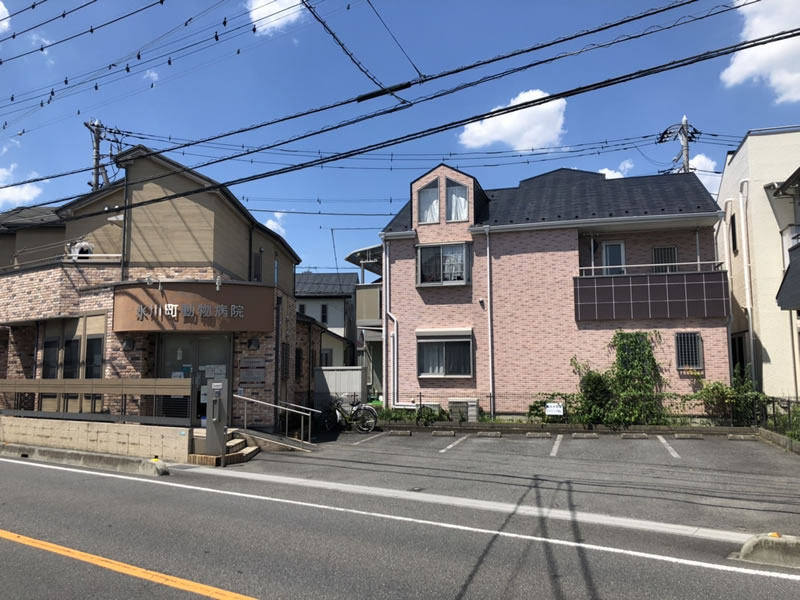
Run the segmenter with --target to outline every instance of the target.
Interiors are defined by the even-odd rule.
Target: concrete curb
[[[598,439],[598,436],[599,437],[597,433],[573,433],[572,436],[573,439]]]
[[[756,535],[749,539],[743,546],[739,554],[738,558],[745,561],[776,566],[800,568],[800,538],[793,536],[782,536],[776,533]]]
[[[766,429],[760,428],[759,433],[762,439],[777,445],[796,454],[800,454],[800,441],[794,440],[788,437]]]
[[[79,451],[50,448],[8,443],[0,443],[0,456],[15,458],[26,458],[31,460],[65,465],[86,467],[119,472],[153,476],[170,475],[166,463],[158,459],[149,459]]]
[[[455,437],[455,431],[449,430],[435,430],[433,431],[432,432],[432,436],[451,437]]]
[[[526,435],[527,438],[542,439],[551,439],[552,437],[551,432],[527,432]]]
[[[756,441],[760,438],[758,435],[746,434],[728,434],[727,439],[730,441]]]
[[[388,433],[389,436],[411,436],[412,432],[409,430],[390,430]]]
[[[377,423],[381,431],[404,430],[409,430],[413,432],[429,432],[439,430],[455,430],[458,435],[483,431],[500,431],[507,435],[516,434],[524,435],[528,432],[537,432],[570,435],[574,433],[595,433],[601,436],[608,435],[617,436],[625,430],[613,429],[600,425],[596,425],[591,428],[579,425],[526,423],[478,422],[474,423],[466,422],[444,421],[438,422],[428,425],[417,424],[413,421],[389,421],[381,420]],[[646,433],[650,435],[697,434],[708,437],[725,436],[729,434],[758,434],[758,428],[754,427],[706,426],[661,426],[635,425],[636,431]]]
[[[621,439],[648,439],[649,437],[647,433],[637,432],[631,432],[627,433],[621,433],[620,435]]]
[[[499,438],[502,437],[502,432],[498,431],[480,431],[477,433],[477,437]]]
[[[675,439],[694,440],[705,440],[704,435],[700,433],[675,433],[674,436]]]

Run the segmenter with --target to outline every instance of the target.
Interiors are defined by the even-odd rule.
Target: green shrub
[[[734,372],[733,384],[729,385],[719,382],[707,382],[698,378],[699,389],[693,397],[702,402],[706,413],[716,417],[735,426],[754,425],[763,413],[766,402],[766,396],[756,390],[751,379],[740,366]]]

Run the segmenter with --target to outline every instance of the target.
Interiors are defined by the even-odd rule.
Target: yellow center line
[[[123,574],[196,594],[217,600],[257,600],[252,597],[239,594],[188,580],[149,570],[74,549],[0,529],[0,538],[71,558]]]

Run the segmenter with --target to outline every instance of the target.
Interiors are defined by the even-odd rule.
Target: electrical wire
[[[0,22],[3,22],[9,19],[27,11],[32,10],[48,1],[46,0],[40,0],[32,2],[32,4],[15,12],[9,14],[4,17],[0,18]]]
[[[420,103],[443,97],[474,86],[541,65],[551,63],[563,58],[606,47],[669,29],[736,9],[737,5],[729,6],[724,4],[723,8],[716,7],[701,15],[687,18],[683,17],[670,25],[655,28],[651,27],[637,34],[620,37],[603,44],[593,44],[576,51],[558,55],[516,67],[425,96],[420,97],[407,104],[397,105],[355,117],[331,126],[325,127],[277,142],[243,151],[227,157],[187,167],[193,169],[209,166],[227,160],[231,160],[332,131],[380,116],[387,115]],[[197,140],[177,144],[160,152],[176,150],[255,130],[346,105],[358,101],[357,97],[294,113],[290,115]],[[31,183],[58,176],[35,178],[9,184],[0,188]],[[87,167],[81,170],[77,169],[66,173],[88,172],[95,167]],[[697,0],[684,0],[681,5]],[[638,15],[623,20],[640,18]],[[459,72],[464,68],[459,68],[451,71]],[[480,61],[473,64],[482,64],[486,61]],[[761,0],[750,0],[751,4]],[[123,130],[115,130],[121,134]],[[663,6],[660,11],[666,10]]]
[[[156,6],[163,5],[164,0],[156,0],[156,1],[130,12],[101,24],[96,27],[92,26],[87,30],[50,43],[41,45],[39,48],[21,53],[7,58],[0,58],[0,66],[11,61],[39,52],[43,52],[48,49],[53,47],[89,34],[93,34],[97,31],[145,11]]]
[[[794,38],[800,36],[800,27],[757,38],[690,56],[576,87],[544,97],[478,114],[360,147],[331,156],[323,157],[295,165],[229,180],[223,183],[217,182],[191,190],[150,199],[131,205],[125,205],[89,213],[62,218],[57,222],[64,223],[105,215],[120,213],[136,208],[140,208],[154,204],[207,192],[218,191],[223,188],[244,184],[322,165],[379,149],[390,147],[465,126],[470,123],[477,122],[491,116],[501,116],[543,104],[552,100],[572,97],[615,86],[658,74],[679,69],[753,48]],[[251,209],[252,212],[292,213],[279,209]],[[362,213],[354,214],[338,213],[339,216],[382,216],[377,213]],[[295,214],[323,214],[295,210]]]
[[[61,14],[29,27],[21,31],[12,33],[12,34],[4,38],[0,38],[0,43],[10,40],[15,40],[17,37],[60,19],[64,19],[71,14],[80,10],[97,2],[99,0],[90,0],[72,9],[63,11]]]
[[[371,0],[365,0],[392,39],[416,72],[420,78],[424,77],[423,74],[408,54],[395,36],[382,17],[373,4]]]

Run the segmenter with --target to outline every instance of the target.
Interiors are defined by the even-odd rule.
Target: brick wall
[[[294,369],[290,375],[295,378],[295,403],[306,406],[313,406],[314,378],[312,369],[318,365],[321,341],[321,333],[325,330],[320,325],[297,319],[296,326],[296,348],[302,352],[302,360],[300,377],[295,377]]]
[[[655,353],[669,384],[668,392],[691,393],[694,379],[675,370],[674,334],[681,331],[699,331],[704,341],[705,377],[709,380],[728,381],[728,349],[724,319],[620,321],[575,323],[572,276],[577,272],[579,244],[577,230],[564,230],[492,233],[491,238],[493,295],[494,371],[497,412],[523,412],[528,409],[522,395],[539,392],[575,392],[578,381],[569,363],[573,355],[597,368],[606,368],[614,359],[607,346],[616,330],[660,331],[662,340]],[[490,390],[487,312],[486,243],[484,235],[476,235],[473,244],[472,284],[467,286],[417,288],[415,284],[416,271],[415,240],[393,240],[389,242],[391,275],[391,311],[399,320],[398,356],[399,402],[409,401],[421,394],[439,398],[487,396]],[[416,328],[457,328],[472,327],[474,354],[473,376],[467,379],[421,379],[417,377]],[[391,393],[392,363],[391,344],[387,339],[387,396]],[[391,320],[387,320],[390,333],[393,329]]]

